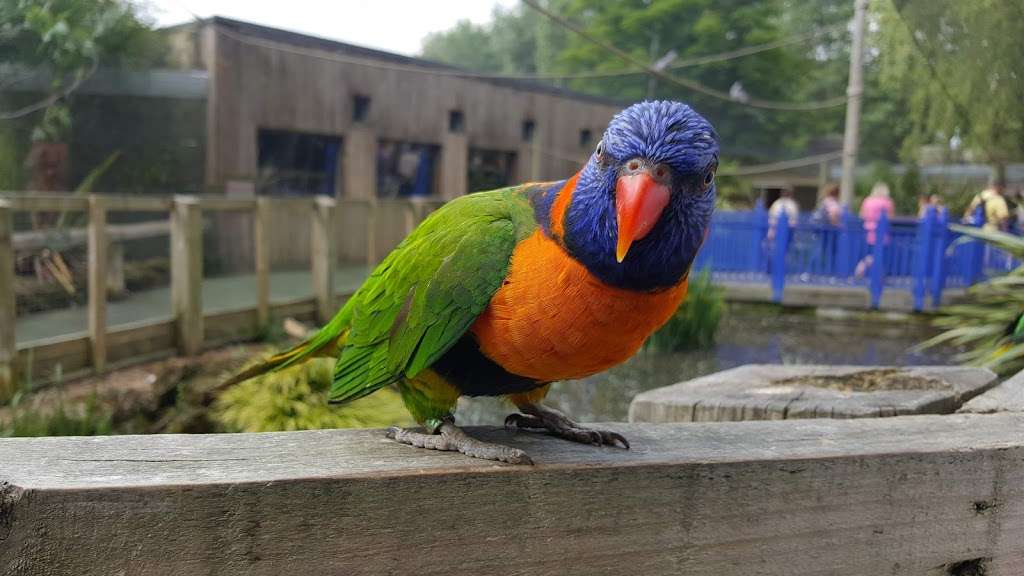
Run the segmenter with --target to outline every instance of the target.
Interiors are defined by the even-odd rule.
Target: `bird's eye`
[[[702,182],[702,191],[708,189],[714,181],[717,166],[711,166],[705,173]]]
[[[601,140],[597,144],[595,153],[598,158],[602,157],[604,153],[604,149],[603,140]]]

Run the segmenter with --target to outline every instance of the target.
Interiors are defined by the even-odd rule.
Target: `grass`
[[[95,394],[89,396],[84,403],[69,408],[62,400],[55,408],[44,410],[21,405],[22,395],[18,393],[11,402],[7,417],[0,420],[0,437],[78,436],[108,435],[113,433],[113,424],[112,411],[101,403]]]

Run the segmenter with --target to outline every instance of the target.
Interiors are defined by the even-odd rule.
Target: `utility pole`
[[[842,172],[840,190],[840,201],[850,207],[854,196],[855,180],[859,137],[858,138],[863,82],[862,77],[863,47],[865,28],[865,20],[868,0],[854,0],[855,8],[854,22],[847,93],[847,102],[842,162]]]

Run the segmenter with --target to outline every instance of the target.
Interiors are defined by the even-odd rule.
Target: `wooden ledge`
[[[717,574],[955,574],[964,567],[980,566],[986,575],[1019,574],[1024,562],[1024,414],[902,417],[885,419],[679,424],[609,424],[632,441],[633,451],[578,445],[546,437],[494,429],[471,429],[474,436],[526,448],[538,464],[532,467],[501,465],[398,445],[383,438],[381,431],[334,431],[196,436],[180,435],[0,440],[0,574],[382,574]]]

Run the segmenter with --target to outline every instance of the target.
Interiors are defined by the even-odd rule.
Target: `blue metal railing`
[[[799,284],[862,287],[870,292],[872,306],[877,308],[885,289],[907,290],[912,294],[914,310],[922,310],[929,295],[933,306],[939,306],[944,289],[970,286],[988,276],[1006,272],[1022,264],[1004,252],[976,240],[958,241],[961,235],[951,230],[948,210],[929,207],[921,219],[897,218],[890,220],[884,212],[871,236],[863,221],[844,210],[837,226],[802,213],[793,224],[782,211],[773,227],[765,209],[759,204],[754,210],[716,212],[708,236],[695,264],[696,269],[708,267],[716,279],[723,281],[770,283],[774,302],[780,302],[787,284]],[[973,224],[981,227],[984,217],[980,209],[974,213]]]

